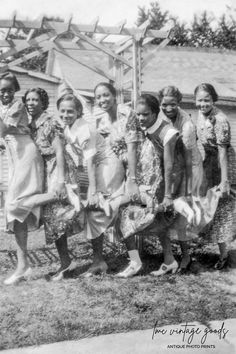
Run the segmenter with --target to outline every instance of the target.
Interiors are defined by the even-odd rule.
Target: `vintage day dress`
[[[132,143],[137,143],[137,160],[136,173],[137,181],[140,191],[145,191],[148,195],[150,199],[159,200],[158,197],[160,195],[161,183],[163,179],[161,163],[161,160],[150,140],[148,140],[140,129],[135,112],[125,105],[117,105],[117,118],[115,122],[108,122],[107,133],[107,140],[113,150],[122,162],[126,170],[126,176],[128,175],[127,154],[127,144]],[[116,225],[121,232],[124,238],[126,238],[143,230],[153,222],[155,216],[148,206],[143,206],[139,204],[131,203],[127,206],[120,207],[119,216]],[[104,126],[106,122],[102,122],[103,131],[105,131]],[[98,129],[102,126],[98,124]]]
[[[226,116],[222,111],[215,107],[214,107],[208,117],[205,117],[200,111],[199,113],[197,123],[197,131],[198,137],[204,149],[205,157],[203,164],[206,179],[203,185],[203,194],[205,195],[208,189],[219,185],[221,181],[221,172],[218,148],[219,145],[227,147],[228,167],[228,173],[229,181],[231,184],[235,183],[235,176],[232,172],[232,164],[234,161],[234,153],[233,149],[230,145],[230,141],[231,137],[230,132],[230,126]],[[207,237],[210,241],[219,243],[228,241],[232,238],[233,220],[233,211],[235,207],[235,200],[230,196],[220,200],[213,220],[207,233]]]
[[[23,104],[20,101],[14,100],[7,106],[0,104],[0,118],[8,127],[8,133],[4,138],[6,146],[8,159],[9,171],[9,175],[8,192],[6,198],[5,208],[6,220],[6,226],[9,231],[14,231],[14,221],[17,220],[20,222],[26,221],[29,230],[37,228],[39,223],[40,215],[40,207],[29,206],[25,206],[24,202],[27,202],[27,198],[37,194],[42,193],[43,183],[43,161],[37,148],[30,136],[30,131],[28,127],[28,120],[27,113]]]
[[[118,213],[121,198],[124,194],[124,183],[125,171],[122,163],[111,149],[102,135],[93,128],[91,124],[90,124],[82,118],[78,118],[71,128],[66,128],[64,132],[66,140],[78,150],[82,150],[85,161],[93,157],[95,164],[95,169],[96,189],[97,193],[103,197],[105,201],[109,203],[111,207],[111,213],[109,216],[105,214],[104,210],[100,209],[95,209],[88,208],[85,210],[86,214],[86,234],[88,239],[94,239],[98,237],[107,230],[109,226],[113,223]]]
[[[75,157],[72,155],[71,150],[65,143],[62,129],[57,121],[54,119],[45,111],[37,120],[31,123],[31,130],[32,136],[42,155],[44,163],[44,192],[51,191],[58,179],[58,173],[56,159],[56,155],[52,144],[55,137],[59,136],[64,145],[65,169],[65,183],[68,184],[77,185],[79,191],[79,177]],[[55,241],[64,235],[69,236],[81,232],[84,226],[83,213],[84,212],[76,213],[73,206],[66,199],[44,205],[42,209],[42,220],[44,225],[46,241],[49,244]]]
[[[195,196],[199,196],[200,190],[203,180],[203,167],[201,154],[198,148],[197,141],[196,127],[194,125],[189,114],[180,108],[179,107],[176,119],[174,123],[167,117],[166,117],[162,111],[160,112],[160,116],[171,124],[179,131],[184,146],[186,150],[191,150],[192,154],[192,194]],[[174,173],[178,174],[178,170],[180,174],[181,173],[180,169],[184,170],[184,166],[179,165],[179,166],[174,165]],[[181,192],[185,195],[184,191]]]

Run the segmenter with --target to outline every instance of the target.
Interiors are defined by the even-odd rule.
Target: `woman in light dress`
[[[176,160],[173,171],[173,181],[174,181],[172,189],[173,198],[184,196],[192,205],[192,196],[198,197],[200,194],[200,190],[203,180],[203,169],[201,153],[198,148],[197,141],[196,128],[188,113],[179,107],[179,105],[182,99],[182,95],[178,88],[174,86],[168,86],[160,90],[158,94],[161,110],[159,117],[173,125],[173,127],[179,131],[183,144],[183,153],[185,158],[180,161]],[[182,252],[182,259],[180,265],[180,271],[183,273],[189,269],[191,263],[191,259],[188,250],[188,245],[186,233],[187,224],[183,218],[178,218],[176,224],[170,227],[176,229]]]
[[[23,103],[15,99],[13,94],[21,88],[15,76],[10,73],[6,73],[1,77],[0,84],[0,137],[4,139],[7,151],[9,170],[8,192],[6,198],[5,208],[6,222],[7,229],[15,234],[17,249],[17,267],[14,273],[3,282],[7,285],[13,284],[24,278],[28,277],[32,273],[27,256],[27,242],[28,230],[36,229],[39,225],[40,213],[40,205],[56,198],[53,193],[41,194],[43,189],[43,161],[37,148],[30,136],[30,130],[28,126],[28,117]]]
[[[85,276],[89,276],[106,272],[108,267],[103,257],[103,243],[104,233],[114,222],[117,216],[120,205],[124,202],[130,200],[125,196],[124,183],[125,171],[121,161],[107,144],[103,136],[96,131],[82,116],[81,104],[77,97],[74,96],[70,89],[67,93],[58,99],[57,103],[60,121],[64,129],[64,135],[67,142],[72,145],[77,153],[82,150],[88,168],[89,186],[87,200],[85,207],[86,217],[86,234],[88,239],[91,240],[93,251],[93,262]]]

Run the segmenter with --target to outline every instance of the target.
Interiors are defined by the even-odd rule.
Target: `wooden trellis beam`
[[[42,24],[42,22],[41,21],[37,21],[19,20],[15,19],[14,24],[13,24],[12,20],[6,20],[2,19],[1,21],[0,19],[0,28],[16,28],[33,29],[40,29]]]
[[[127,20],[125,19],[121,21],[115,26],[121,27],[120,28],[120,32],[121,32],[127,22]],[[98,43],[100,43],[106,39],[109,35],[105,34],[107,35],[104,35],[97,40]]]
[[[28,48],[34,47],[38,47],[39,46],[44,42],[50,39],[52,37],[48,34],[44,34],[36,38],[34,38],[28,41],[24,40],[7,40],[8,44],[10,44],[10,48],[7,52],[0,54],[0,61],[6,59],[10,56],[14,55]],[[0,41],[0,47],[3,46],[6,41]]]
[[[85,41],[94,47],[100,50],[108,55],[121,62],[125,64],[129,67],[132,67],[132,65],[129,61],[122,57],[118,55],[111,50],[107,47],[99,43],[87,36],[75,30],[74,26],[72,24],[71,29],[71,30],[74,34],[76,36]]]
[[[48,43],[48,44],[41,48],[40,48],[33,52],[25,55],[22,55],[21,58],[14,60],[9,63],[2,66],[0,66],[0,72],[4,72],[13,66],[16,66],[22,63],[23,62],[27,61],[32,58],[36,56],[38,56],[45,52],[49,51],[52,47],[52,43]]]

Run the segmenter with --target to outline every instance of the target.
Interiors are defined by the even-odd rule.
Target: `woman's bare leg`
[[[20,223],[19,221],[15,221],[14,226],[14,230],[17,247],[17,267],[15,273],[17,276],[24,273],[29,266],[28,260],[27,257],[27,243],[28,235],[27,224],[26,222]]]

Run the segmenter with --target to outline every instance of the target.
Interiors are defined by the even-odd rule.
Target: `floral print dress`
[[[56,155],[52,143],[56,136],[59,136],[64,145],[65,167],[65,183],[70,184],[77,185],[79,190],[78,162],[76,153],[73,153],[73,148],[65,142],[62,129],[61,129],[59,124],[45,111],[36,121],[31,123],[31,129],[32,137],[39,149],[44,161],[44,191],[46,192],[51,191],[57,182],[58,175],[57,170]],[[49,244],[55,241],[64,235],[70,236],[79,232],[82,231],[84,224],[83,213],[76,213],[73,206],[68,203],[69,202],[65,199],[60,201],[50,203],[44,206],[42,212],[42,219],[45,230],[46,242]]]
[[[126,170],[126,177],[128,177],[127,143],[137,143],[137,162],[136,171],[137,183],[141,191],[145,191],[150,199],[157,199],[157,197],[161,188],[162,176],[162,172],[161,161],[151,141],[145,137],[139,126],[135,112],[128,106],[121,104],[117,106],[117,121],[111,122],[107,114],[97,122],[97,128],[106,140],[123,164]],[[148,226],[153,222],[155,216],[149,208],[131,202],[128,206],[124,206],[120,208],[119,216],[117,222],[117,226],[120,230],[124,238],[131,236],[142,230]]]
[[[219,145],[227,147],[228,167],[228,177],[231,184],[235,184],[235,176],[232,172],[233,168],[232,164],[235,164],[235,154],[232,147],[230,145],[231,134],[230,133],[230,126],[226,116],[222,111],[215,107],[214,107],[207,119],[200,111],[199,114],[197,124],[197,135],[204,149],[205,155],[203,164],[205,175],[205,180],[203,184],[203,194],[205,195],[208,189],[219,185],[221,181],[221,172],[218,148]],[[214,218],[207,233],[208,235],[209,241],[220,243],[225,242],[230,240],[232,236],[233,222],[233,211],[236,203],[230,195],[228,198],[220,199]]]

